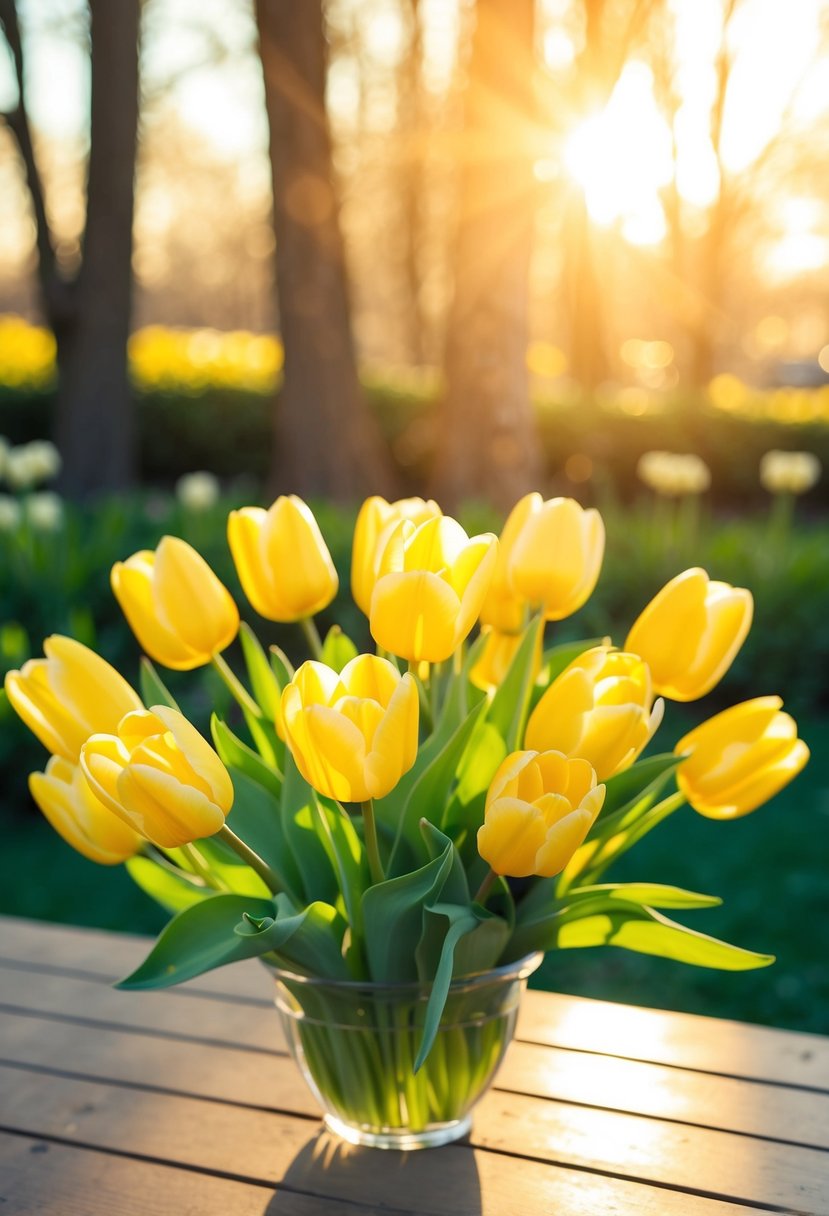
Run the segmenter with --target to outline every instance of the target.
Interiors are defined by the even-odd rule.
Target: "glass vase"
[[[322,1108],[326,1127],[349,1142],[381,1148],[410,1149],[436,1146],[459,1138],[470,1130],[472,1108],[489,1087],[514,1033],[520,999],[528,978],[541,962],[542,954],[535,953],[515,962],[490,971],[456,979],[451,985],[435,1041],[423,1066],[415,1074],[413,1067],[420,1045],[430,984],[417,982],[397,984],[325,980],[276,970],[276,1004],[290,1050]]]

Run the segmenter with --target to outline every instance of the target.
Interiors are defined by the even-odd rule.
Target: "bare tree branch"
[[[39,278],[45,307],[51,324],[55,326],[65,323],[71,311],[70,299],[71,285],[61,275],[57,260],[54,240],[47,217],[44,187],[37,164],[26,103],[24,53],[15,0],[0,0],[0,23],[12,54],[18,88],[18,105],[3,116],[17,144],[23,164],[35,220]]]

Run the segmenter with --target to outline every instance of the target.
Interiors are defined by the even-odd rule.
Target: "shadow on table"
[[[310,1138],[293,1160],[278,1185],[279,1189],[263,1211],[263,1216],[281,1216],[306,1211],[297,1195],[314,1196],[316,1201],[309,1199],[308,1212],[329,1214],[329,1206],[319,1207],[319,1198],[344,1201],[348,1204],[380,1207],[393,1216],[395,1211],[412,1212],[422,1205],[425,1210],[450,1212],[453,1216],[482,1216],[481,1191],[475,1155],[464,1143],[414,1152],[382,1151],[349,1145],[321,1129]],[[336,1209],[333,1202],[330,1208],[332,1216]]]

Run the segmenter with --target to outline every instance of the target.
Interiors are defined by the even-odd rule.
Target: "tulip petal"
[[[366,746],[364,736],[356,725],[335,710],[322,706],[311,706],[302,714],[312,755],[304,757],[315,777],[310,783],[321,792],[341,801],[362,802],[370,796],[365,781]]]
[[[165,726],[172,735],[178,747],[194,771],[209,787],[212,799],[225,815],[230,811],[234,798],[234,789],[229,773],[216,752],[193,725],[179,712],[167,706],[154,706],[152,712]]]
[[[174,848],[198,839],[214,835],[223,826],[225,817],[220,808],[200,791],[182,784],[168,775],[152,767],[133,763],[120,774],[117,785],[118,798],[125,809],[132,817],[138,829],[153,843],[162,848]]]
[[[373,637],[380,647],[400,657],[413,661],[439,662],[449,658],[455,649],[456,625],[461,605],[456,593],[438,574],[417,571],[383,575],[377,582],[372,596],[370,626]]]
[[[281,615],[270,619],[295,620],[315,614],[327,606],[338,590],[338,576],[316,520],[308,506],[297,495],[279,497],[267,512],[260,536],[260,560],[271,573],[272,582],[280,604]]]
[[[473,537],[450,569],[449,580],[460,599],[461,607],[455,626],[455,647],[459,645],[467,636],[478,618],[491,581],[497,560],[498,538],[490,534]]]
[[[141,553],[129,558],[127,562],[114,564],[111,575],[112,589],[127,620],[141,647],[152,659],[174,670],[190,670],[207,662],[206,657],[196,651],[159,620],[152,590],[152,564],[146,559],[155,557],[152,553]]]
[[[179,538],[166,535],[157,546],[153,582],[153,597],[159,616],[174,634],[183,639],[193,651],[202,654],[206,663],[212,654],[224,650],[234,639],[239,627],[239,614],[231,595],[199,553],[191,546]]]
[[[595,818],[587,808],[577,808],[556,823],[549,829],[543,842],[539,848],[531,872],[546,877],[553,877],[562,871],[570,860],[578,847],[584,842]]]
[[[82,720],[88,735],[94,733],[113,733],[124,714],[142,707],[141,699],[128,683],[112,666],[92,650],[71,638],[53,634],[44,641],[44,651],[49,660],[48,669],[51,684],[58,699],[69,704],[73,716]]]
[[[266,519],[266,512],[263,508],[247,507],[231,512],[228,517],[227,532],[228,542],[239,579],[247,599],[258,614],[266,619],[290,619],[290,610],[278,596],[269,568],[262,560],[260,550],[260,535]]]
[[[384,708],[388,706],[400,682],[400,675],[392,663],[380,657],[368,654],[362,654],[349,661],[340,673],[340,680],[350,696],[372,699]]]
[[[134,855],[143,846],[143,839],[129,828],[94,796],[79,766],[53,756],[47,765],[45,773],[31,773],[28,785],[35,801],[52,827],[77,851],[89,859],[100,864],[115,865]]]
[[[680,766],[677,775],[678,785],[694,809],[708,818],[727,819],[739,817],[749,813],[770,799],[798,775],[809,759],[809,749],[802,740],[796,739],[775,764],[763,769],[724,795],[707,798],[694,786],[688,782]]]
[[[499,874],[515,877],[528,877],[535,872],[536,857],[546,838],[546,829],[543,815],[533,806],[517,798],[502,797],[491,803],[487,808],[485,821],[476,836],[479,855]]]
[[[374,798],[383,797],[395,787],[403,774],[409,771],[415,762],[417,754],[419,714],[419,700],[415,679],[407,672],[399,681],[389,701],[387,710],[375,733],[365,765],[366,781],[370,796]]]

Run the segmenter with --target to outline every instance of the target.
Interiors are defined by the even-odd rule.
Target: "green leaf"
[[[455,907],[451,905],[441,905],[431,909],[424,909],[424,913],[432,912],[448,919],[449,923],[445,933],[439,961],[435,974],[426,1008],[422,1037],[413,1069],[416,1074],[427,1058],[436,1038],[452,978],[455,948],[459,940],[477,927],[478,920],[474,912],[467,907]]]
[[[320,838],[337,877],[348,920],[358,934],[362,934],[361,905],[361,895],[368,885],[369,879],[363,844],[350,818],[344,809],[334,802],[312,793],[312,798],[320,830]]]
[[[292,852],[286,848],[280,813],[280,801],[260,784],[252,779],[240,769],[231,765],[229,769],[235,790],[234,803],[228,818],[231,829],[269,865],[276,874],[285,890],[295,899],[300,886],[300,877]]]
[[[647,792],[653,795],[652,801],[663,788],[679,764],[681,759],[672,753],[664,753],[638,761],[628,769],[607,780],[605,800],[602,808],[601,817],[605,819],[618,811],[623,811],[634,804]]]
[[[133,881],[147,894],[169,912],[176,913],[211,896],[214,892],[203,883],[175,869],[146,857],[136,855],[126,861],[126,868]]]
[[[544,618],[538,615],[528,626],[504,680],[497,690],[489,707],[487,720],[500,734],[506,745],[507,754],[521,746],[529,710],[534,678],[534,662],[544,627]]]
[[[231,893],[248,896],[269,897],[271,893],[264,881],[251,867],[242,862],[238,855],[223,841],[217,838],[202,839],[194,846],[198,851],[209,868],[211,875]],[[186,854],[175,859],[188,868]]]
[[[349,637],[345,635],[339,625],[334,624],[330,629],[326,637],[322,648],[321,661],[339,673],[358,653],[357,647]]]
[[[411,786],[399,817],[395,842],[389,862],[389,872],[394,873],[401,854],[400,844],[402,840],[417,846],[421,818],[431,819],[441,817],[449,799],[459,765],[477,723],[486,705],[482,703],[474,709],[454,732],[439,752],[431,757],[425,765],[416,763],[415,767],[420,769],[416,780]],[[424,746],[419,758],[423,756]]]
[[[555,893],[560,897],[569,890],[577,879],[586,884],[594,884],[610,865],[631,848],[649,832],[682,805],[676,795],[653,805],[653,792],[646,792],[639,802],[623,809],[606,820],[599,819],[598,827],[578,849],[559,877]]]
[[[302,904],[315,898],[334,904],[339,889],[336,872],[329,858],[330,851],[318,830],[317,812],[311,788],[301,775],[289,751],[286,756],[283,790],[280,806],[281,831],[299,877],[297,891],[303,894]]]
[[[324,901],[315,901],[299,912],[295,911],[290,901],[278,895],[275,900],[278,915],[259,918],[247,913],[235,931],[240,939],[257,945],[256,954],[274,953],[291,965],[299,968],[306,974],[346,980],[351,977],[342,954],[342,945],[346,923],[334,907]]]
[[[277,735],[273,725],[264,717],[258,717],[248,710],[243,708],[242,712],[254,743],[265,763],[276,770],[281,770],[281,762],[284,756],[284,745]]]
[[[227,766],[234,766],[267,790],[276,798],[280,798],[282,783],[280,777],[257,753],[235,735],[227,725],[214,713],[211,718],[210,727],[215,748],[222,762]]]
[[[245,912],[257,918],[273,915],[274,903],[269,899],[257,899],[231,894],[219,894],[203,900],[182,911],[165,927],[147,958],[134,972],[116,985],[120,988],[135,990],[167,987],[195,977],[211,969],[239,960],[256,956],[262,952],[258,940],[242,938],[234,931]]]
[[[295,673],[293,666],[281,648],[274,644],[269,647],[270,664],[281,690],[292,680]]]
[[[247,623],[241,622],[239,634],[254,698],[267,719],[272,722],[276,720],[277,709],[281,696],[281,686],[256,635]]]
[[[139,680],[141,695],[146,706],[160,705],[169,707],[180,712],[178,704],[167,689],[150,660],[145,657],[141,657]]]
[[[438,901],[452,866],[452,851],[447,847],[442,854],[417,870],[370,887],[365,891],[362,901],[363,922],[368,959],[372,980],[386,982],[400,982],[415,978],[415,953],[422,931],[422,912],[425,904]]]
[[[551,937],[543,948],[554,946],[560,949],[610,945],[641,953],[660,956],[688,964],[730,971],[740,971],[767,966],[774,962],[774,956],[752,952],[703,934],[672,921],[653,909],[609,900],[604,910],[551,925]]]
[[[443,888],[442,897],[447,902],[468,905],[471,899],[466,873],[459,853],[453,841],[428,820],[422,819],[420,823],[420,829],[430,857],[434,859],[441,857],[448,851],[451,858],[451,866]]]
[[[569,892],[568,899],[596,895],[605,895],[631,903],[643,905],[653,908],[693,909],[719,906],[722,902],[721,898],[689,891],[672,886],[652,883],[626,883],[616,884],[611,883],[598,885],[574,888]]]

